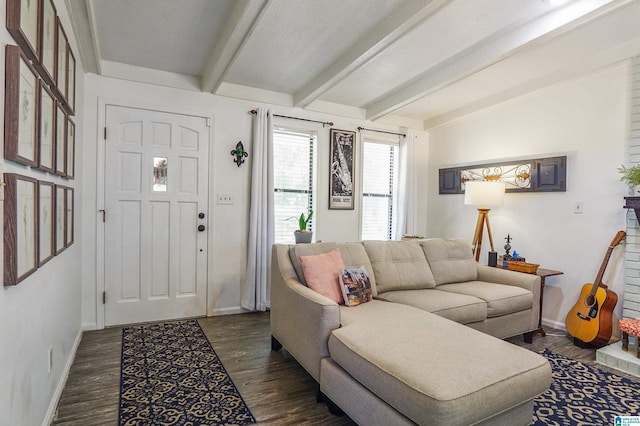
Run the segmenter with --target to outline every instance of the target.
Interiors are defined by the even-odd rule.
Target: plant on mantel
[[[633,196],[640,196],[640,165],[635,165],[628,168],[622,165],[618,168],[618,172],[622,174],[621,175],[620,181],[626,183],[629,187],[633,189]]]

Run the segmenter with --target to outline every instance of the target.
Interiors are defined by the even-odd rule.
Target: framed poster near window
[[[35,65],[41,77],[50,85],[55,86],[55,70],[57,53],[56,34],[57,29],[56,24],[56,19],[57,15],[53,0],[39,0],[41,13],[39,25],[39,62]],[[35,1],[31,0],[32,4]]]
[[[54,248],[55,244],[54,235],[55,218],[54,211],[54,184],[42,181],[38,181],[38,197],[39,239],[38,250],[39,255],[38,266],[41,266],[54,257]]]
[[[65,215],[66,211],[66,187],[58,185],[55,185],[55,249],[55,256],[63,252],[66,247],[65,243],[66,239],[66,223],[67,219]]]
[[[37,133],[38,129],[38,92],[39,80],[35,70],[17,46],[7,45],[5,63],[5,123],[4,136],[5,140],[4,151],[5,158],[21,164],[35,167],[38,163]]]
[[[65,248],[66,248],[72,245],[74,241],[74,228],[73,224],[74,216],[74,189],[67,187],[65,197]]]
[[[28,177],[10,173],[4,173],[5,186],[4,219],[4,286],[15,285],[33,273],[37,268],[38,251],[37,240],[38,231],[37,180]]]
[[[330,160],[329,203],[329,209],[335,209],[354,210],[354,185],[355,131],[350,131],[330,129]]]
[[[38,155],[38,169],[46,171],[53,172],[55,167],[55,154],[54,150],[56,134],[55,133],[56,103],[53,94],[46,85],[41,83],[40,85],[39,104],[38,143],[39,152]]]
[[[66,176],[66,141],[67,131],[66,127],[67,121],[67,117],[62,107],[61,102],[56,102],[56,127],[55,150],[55,174],[62,176]]]
[[[39,60],[38,54],[39,50],[39,0],[33,0],[25,1],[21,0],[7,0],[6,5],[6,27],[16,42],[28,58],[35,61]]]

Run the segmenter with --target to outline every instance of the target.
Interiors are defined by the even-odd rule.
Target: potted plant
[[[313,211],[310,211],[307,217],[303,212],[300,216],[298,220],[299,230],[294,231],[295,241],[297,243],[311,243],[313,233],[311,231],[307,231],[307,226],[313,215]]]
[[[629,168],[626,168],[623,164],[618,168],[618,172],[622,175],[620,179],[621,181],[626,183],[629,187],[633,188],[633,196],[640,196],[640,165],[636,165]]]

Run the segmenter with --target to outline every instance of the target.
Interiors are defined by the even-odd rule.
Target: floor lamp
[[[478,216],[472,246],[472,251],[475,256],[476,261],[479,261],[480,256],[485,222],[490,243],[491,251],[495,251],[491,231],[488,214],[490,207],[503,205],[504,201],[505,187],[504,183],[489,181],[469,181],[465,183],[465,193],[464,204],[478,206]]]

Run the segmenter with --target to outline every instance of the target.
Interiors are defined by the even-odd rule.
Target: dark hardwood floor
[[[269,313],[251,313],[198,319],[201,326],[259,424],[286,425],[353,425],[348,417],[336,417],[329,413],[325,404],[316,403],[317,384],[295,360],[284,351],[272,352],[270,348],[270,336]],[[104,330],[85,332],[81,341],[55,416],[53,425],[117,425],[118,414],[120,366],[122,327],[112,327]],[[595,349],[583,349],[573,345],[571,340],[560,330],[547,330],[547,337],[536,335],[532,344],[524,343],[521,336],[508,339],[512,343],[534,351],[540,351],[547,348],[555,352],[595,366]],[[597,364],[599,368],[624,375],[618,371]]]

